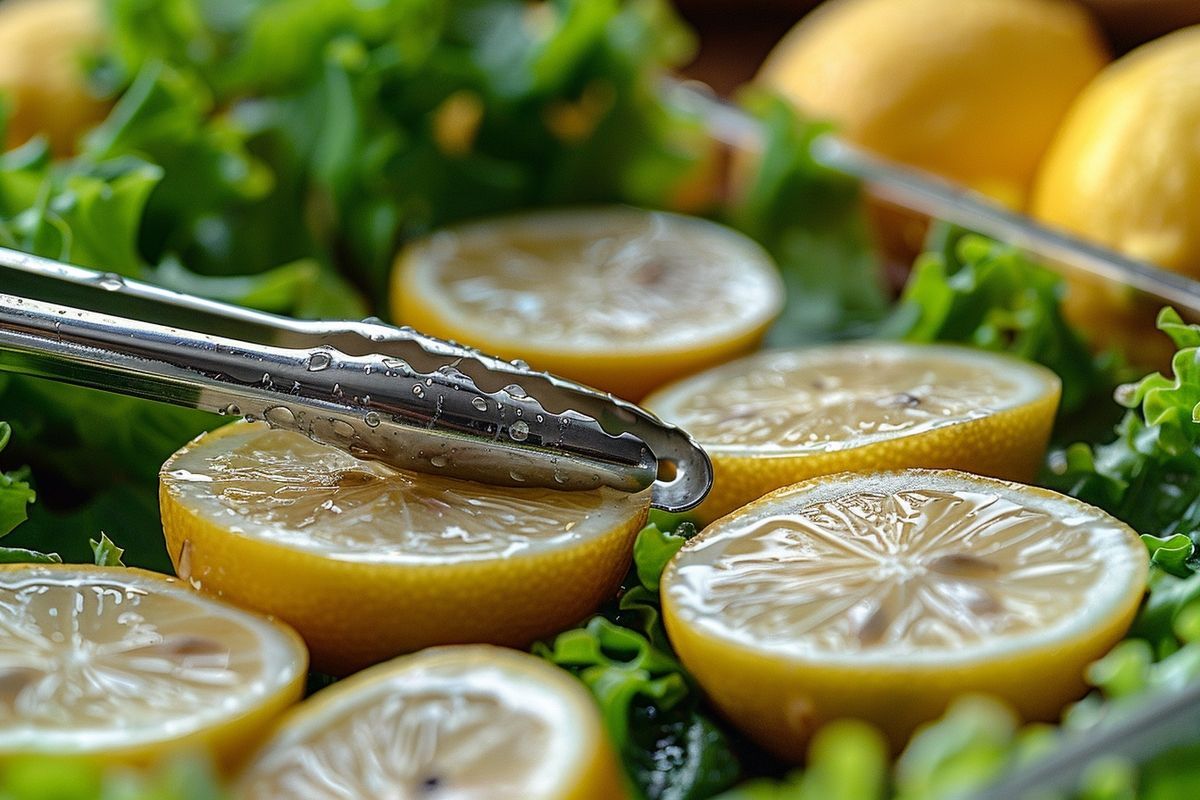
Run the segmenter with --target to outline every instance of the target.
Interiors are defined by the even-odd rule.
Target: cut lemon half
[[[166,462],[160,475],[160,498],[166,541],[177,572],[200,589],[291,622],[308,644],[316,667],[340,675],[397,655],[433,645],[477,642],[521,646],[575,624],[615,592],[629,565],[633,539],[647,516],[650,493],[629,494],[607,488],[577,492],[489,486],[447,478],[401,472],[316,443],[299,434],[272,430],[261,424],[235,424],[196,439]]]
[[[237,796],[243,800],[339,798],[453,798],[457,800],[620,800],[627,797],[615,757],[592,698],[581,683],[567,673],[529,654],[479,645],[436,648],[376,666],[317,694],[289,715],[242,775]]]
[[[822,723],[846,716],[879,724],[899,750],[917,725],[942,713],[954,696],[970,692],[992,693],[1008,701],[1028,719],[1054,720],[1066,703],[1084,694],[1084,668],[1122,638],[1142,599],[1148,568],[1145,547],[1132,529],[1098,509],[1049,491],[953,471],[909,471],[828,476],[779,490],[719,520],[684,545],[665,571],[662,588],[664,622],[679,656],[724,714],[768,749],[798,760],[812,731]]]
[[[410,244],[400,255],[394,277],[393,310],[400,321],[432,335],[455,340],[636,400],[657,386],[752,350],[782,307],[784,294],[781,279],[769,256],[755,242],[732,230],[699,218],[622,207],[526,213],[458,226]]]
[[[275,717],[302,694],[308,658],[299,636],[285,626],[202,596],[178,580],[134,569],[65,565],[15,565],[0,567],[0,758],[24,755],[74,757],[112,762],[143,763],[185,750],[212,753],[227,764],[240,760],[248,747],[255,747]]]
[[[1004,355],[963,347],[868,341],[757,354],[713,369],[663,389],[645,400],[645,405],[662,418],[687,430],[711,456],[715,475],[713,490],[695,513],[707,522],[775,489],[816,476],[840,472],[906,468],[954,468],[1011,480],[1032,481],[1041,463],[1060,397],[1061,382],[1051,370]]]

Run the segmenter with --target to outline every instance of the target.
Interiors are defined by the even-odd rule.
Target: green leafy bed
[[[1150,593],[1128,639],[1088,672],[1095,693],[1067,711],[1062,726],[1020,726],[1006,709],[984,698],[965,698],[892,760],[878,733],[861,723],[837,723],[819,732],[806,768],[794,773],[764,755],[711,713],[693,681],[674,657],[658,616],[658,580],[664,564],[694,530],[685,520],[658,518],[637,537],[634,563],[620,597],[581,626],[535,647],[535,652],[578,676],[593,691],[637,794],[649,800],[956,797],[1053,749],[1061,738],[1104,724],[1146,696],[1200,678],[1200,580],[1193,551],[1200,523],[1200,332],[1166,310],[1159,323],[1178,347],[1171,376],[1153,375],[1116,392],[1130,376],[1118,357],[1093,358],[1060,313],[1061,280],[1012,249],[962,231],[939,227],[895,304],[887,300],[854,183],[813,163],[806,146],[827,128],[797,118],[779,98],[751,92],[740,100],[765,131],[759,167],[731,201],[692,192],[714,158],[702,121],[659,99],[658,76],[690,55],[692,38],[660,0],[373,0],[107,0],[107,49],[88,66],[96,89],[113,97],[112,111],[69,160],[55,160],[39,140],[0,155],[0,244],[252,307],[306,317],[386,316],[386,278],[395,251],[407,238],[462,218],[548,204],[618,201],[653,207],[687,206],[742,229],[772,250],[788,286],[788,306],[769,338],[777,346],[855,334],[965,343],[1039,361],[1062,376],[1065,396],[1043,482],[1105,508],[1143,532],[1154,568]],[[0,374],[0,561],[69,560],[167,569],[155,499],[156,472],[167,454],[218,420],[202,414]],[[143,775],[29,760],[0,772],[0,798],[216,798],[221,791],[202,764],[176,764]],[[1200,742],[1185,742],[1144,765],[1101,762],[1077,790],[1085,797],[1187,797],[1200,775]]]

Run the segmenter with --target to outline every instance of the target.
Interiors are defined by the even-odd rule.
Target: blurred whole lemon
[[[1038,163],[1071,101],[1108,60],[1105,44],[1086,9],[1069,0],[831,0],[801,21],[770,54],[760,73],[760,80],[788,97],[809,115],[834,120],[848,138],[885,156],[952,178],[1011,205],[1022,205]]]
[[[1180,30],[1136,49],[1104,70],[1081,94],[1068,113],[1042,164],[1031,199],[1033,216],[1136,258],[1198,278],[1200,273],[1200,143],[1200,25]],[[1070,319],[1086,331],[1097,347],[1118,347],[1140,366],[1159,367],[1168,364],[1173,350],[1166,338],[1153,335],[1155,316],[1161,302],[1121,286],[1080,275],[1069,275],[1070,289],[1063,307]]]
[[[1200,92],[1200,25],[1177,31],[1134,50],[1107,68],[1089,85],[1072,106],[1046,156],[1035,187],[1031,207],[1034,216],[1132,256],[1195,277],[1200,277]]]
[[[10,0],[0,4],[0,91],[8,118],[4,145],[8,147],[18,146],[39,133],[45,136],[56,154],[71,154],[79,136],[106,113],[107,105],[88,90],[83,59],[98,48],[104,36],[98,0]]]

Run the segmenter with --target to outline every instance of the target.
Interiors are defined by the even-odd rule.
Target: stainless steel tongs
[[[710,459],[688,435],[630,403],[545,373],[377,320],[325,322],[300,321],[220,303],[0,248],[0,369],[265,422],[400,468],[512,486],[538,486],[569,490],[606,486],[634,493],[652,486],[652,505],[668,511],[684,511],[700,503],[712,483]]]

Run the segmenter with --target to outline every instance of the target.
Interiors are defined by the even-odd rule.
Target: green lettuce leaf
[[[1200,530],[1200,425],[1196,424],[1196,410],[1200,400],[1200,329],[1183,324],[1176,312],[1167,308],[1160,314],[1159,327],[1174,340],[1179,349],[1172,361],[1172,375],[1153,374],[1116,392],[1117,401],[1128,409],[1116,429],[1117,437],[1112,443],[1098,445],[1074,444],[1051,460],[1052,474],[1047,478],[1054,487],[1107,510],[1141,533],[1167,539],[1181,533],[1196,543]]]
[[[619,600],[579,628],[562,633],[551,642],[535,645],[533,652],[580,677],[597,699],[607,728],[621,756],[634,791],[647,800],[701,800],[732,785],[741,772],[728,737],[706,712],[699,692],[672,652],[661,624],[657,585],[665,564],[694,530],[689,524],[679,532],[664,531],[651,523],[639,533],[635,543],[635,565]]]
[[[27,507],[36,500],[36,494],[30,486],[24,471],[0,473],[0,537],[5,536],[27,519]],[[11,437],[11,428],[8,423],[0,422],[0,451],[4,450]]]
[[[381,0],[231,0],[227,2],[107,0],[112,44],[97,73],[125,95],[109,123],[91,139],[91,151],[105,157],[137,151],[163,166],[168,177],[152,202],[143,244],[153,261],[170,249],[192,270],[206,274],[254,272],[305,257],[336,266],[368,289],[377,311],[385,307],[387,279],[395,253],[403,239],[455,220],[550,203],[617,200],[652,205],[667,203],[707,150],[700,123],[663,105],[656,93],[656,70],[690,56],[691,39],[662,0],[556,0],[535,6],[516,0]]]
[[[116,545],[106,534],[102,533],[99,540],[92,539],[89,543],[93,553],[94,561],[97,566],[124,566],[122,559],[124,550]]]
[[[177,760],[150,769],[138,770],[124,769],[118,770],[106,769],[104,764],[47,757],[25,757],[7,760],[0,769],[0,796],[8,800],[222,800],[230,796],[221,787],[213,767],[199,760]]]
[[[787,304],[768,337],[768,345],[786,346],[858,328],[881,317],[886,309],[886,297],[862,205],[859,183],[816,162],[810,153],[813,140],[830,129],[828,125],[802,118],[783,98],[758,90],[748,90],[739,98],[742,106],[761,122],[764,138],[762,151],[744,196],[736,200],[727,212],[727,222],[764,245],[778,263],[787,289]]]
[[[1072,415],[1094,404],[1094,399],[1111,391],[1115,383],[1111,356],[1093,357],[1082,339],[1063,318],[1060,305],[1065,286],[1061,277],[1025,256],[1017,248],[957,229],[938,228],[929,250],[918,259],[900,300],[882,329],[882,334],[917,342],[954,342],[994,351],[1002,351],[1046,366],[1059,374],[1063,387],[1061,414]]]

